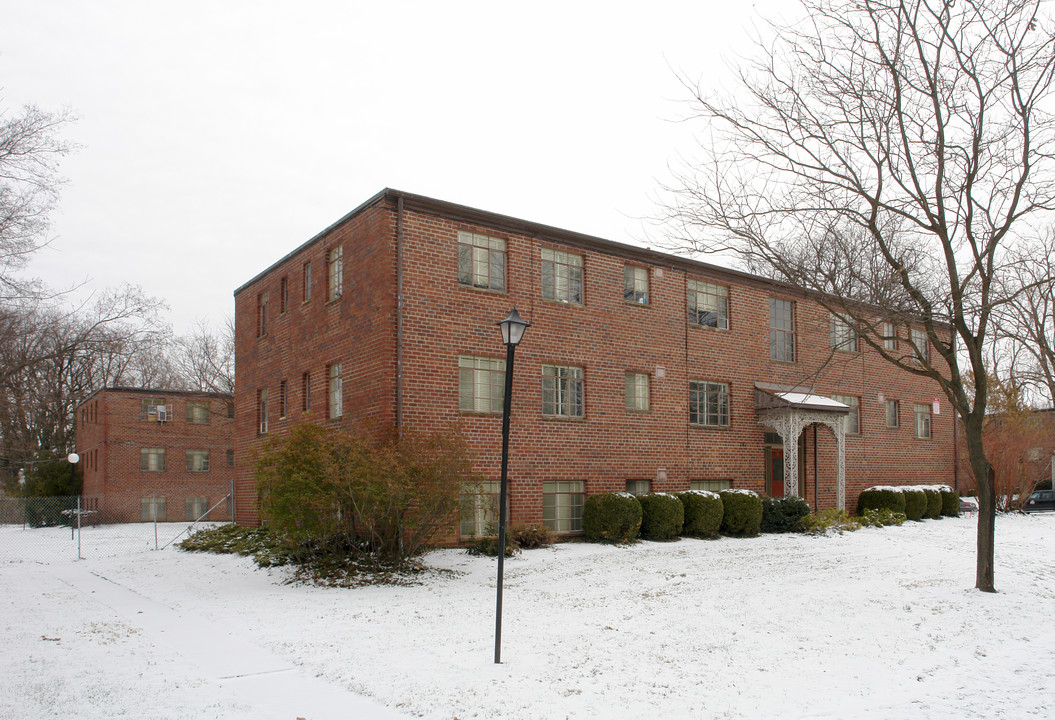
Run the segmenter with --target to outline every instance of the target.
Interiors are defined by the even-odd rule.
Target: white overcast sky
[[[386,186],[620,241],[647,244],[641,218],[651,216],[669,165],[693,150],[693,125],[673,121],[685,115],[687,97],[676,70],[713,89],[731,83],[726,61],[747,48],[747,36],[756,13],[789,6],[788,0],[738,3],[718,0],[630,2],[360,2],[314,1],[0,0],[0,106],[10,112],[30,102],[48,110],[69,106],[80,119],[64,135],[82,147],[61,165],[67,183],[52,224],[52,244],[34,260],[31,272],[55,288],[84,282],[86,291],[130,282],[167,301],[178,334],[200,318],[217,325],[233,310],[233,289]]]

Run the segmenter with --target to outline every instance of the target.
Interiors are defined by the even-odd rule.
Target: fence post
[[[81,519],[82,504],[81,500],[81,496],[78,495],[77,500],[77,558],[78,560],[82,559],[81,544],[81,530],[82,526]]]
[[[156,491],[152,493],[152,512],[154,528],[155,540],[155,550],[159,549],[158,548],[158,526],[156,497]]]

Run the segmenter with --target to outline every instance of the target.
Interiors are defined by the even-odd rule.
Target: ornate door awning
[[[845,509],[845,418],[851,410],[847,405],[827,397],[815,394],[808,388],[792,387],[756,382],[756,412],[759,423],[774,430],[780,436],[785,448],[783,455],[785,479],[798,477],[798,439],[804,427],[814,424],[824,424],[834,433],[837,443],[837,509]],[[795,496],[797,483],[785,480],[785,497]]]

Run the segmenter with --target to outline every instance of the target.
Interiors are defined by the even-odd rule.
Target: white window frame
[[[691,425],[702,427],[730,427],[730,401],[729,384],[702,380],[689,380],[689,421]]]
[[[651,481],[647,479],[640,479],[634,480],[626,480],[625,486],[627,493],[634,495],[641,495],[651,493]]]
[[[141,498],[141,520],[145,522],[155,521],[162,522],[166,521],[166,497],[161,497],[154,496]]]
[[[544,416],[579,418],[584,417],[584,381],[582,368],[577,367],[543,364],[542,369],[542,412]]]
[[[769,329],[770,349],[770,359],[779,362],[795,362],[796,354],[795,313],[796,309],[794,301],[778,298],[769,298],[769,311],[770,325]]]
[[[634,372],[625,372],[625,407],[628,412],[648,412],[650,408],[650,379],[648,373]]]
[[[541,270],[542,298],[569,304],[584,305],[584,277],[582,256],[549,248],[541,248]]]
[[[900,426],[900,408],[899,401],[894,399],[887,399],[885,402],[885,423],[887,428],[896,428]]]
[[[689,487],[693,491],[719,492],[719,490],[731,489],[731,480],[725,479],[719,479],[717,480],[690,480]]]
[[[858,352],[858,339],[856,330],[850,321],[832,313],[830,316],[830,345],[832,349],[843,352]]]
[[[268,392],[266,388],[262,388],[257,390],[257,409],[258,433],[261,435],[267,434],[269,429],[268,406]]]
[[[583,507],[585,498],[585,481],[544,481],[542,485],[543,495],[543,523],[554,532],[559,533],[578,532],[582,530]]]
[[[913,405],[914,417],[914,437],[918,439],[930,439],[932,435],[931,405],[924,403],[917,403]]]
[[[210,471],[210,450],[189,449],[185,451],[186,459],[186,471],[197,473]]]
[[[343,386],[342,367],[341,363],[333,363],[328,366],[328,417],[331,419],[336,419],[343,416]]]
[[[459,411],[466,412],[498,414],[503,413],[505,373],[506,361],[502,359],[471,356],[459,356],[458,361],[459,393]]]
[[[140,470],[144,472],[164,472],[166,468],[165,457],[166,459],[166,453],[164,448],[140,448]]]
[[[209,401],[199,400],[188,400],[186,404],[186,422],[189,424],[210,424],[210,405]]]
[[[461,507],[461,515],[459,525],[459,535],[464,538],[490,535],[497,531],[497,527],[499,520],[500,481],[483,481],[475,483],[466,483],[462,485],[460,501]]]
[[[831,395],[832,399],[844,404],[850,408],[850,412],[844,417],[844,431],[846,435],[861,435],[860,418],[860,400],[857,396]]]
[[[729,307],[728,301],[729,287],[701,280],[689,280],[687,282],[687,301],[690,324],[700,327],[709,327],[724,330],[729,329]]]
[[[633,265],[624,265],[624,300],[629,303],[645,305],[649,304],[649,273],[647,268]]]
[[[930,352],[930,342],[927,334],[925,330],[913,328],[910,332],[912,342],[914,346],[914,362],[921,364],[929,362]]]
[[[328,300],[333,301],[339,299],[343,294],[343,246],[337,245],[329,249],[327,255],[328,295]]]
[[[887,351],[896,351],[898,342],[897,337],[897,326],[891,322],[882,322],[881,331],[883,335],[883,348]]]
[[[506,292],[507,260],[505,239],[464,231],[458,231],[458,283],[462,286]]]

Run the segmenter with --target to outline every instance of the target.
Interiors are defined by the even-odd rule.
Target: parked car
[[[959,507],[960,513],[970,513],[972,514],[978,511],[978,506],[976,501],[972,498],[960,498]]]
[[[1033,492],[1023,507],[1023,511],[1028,512],[1055,511],[1055,490],[1043,490]]]

